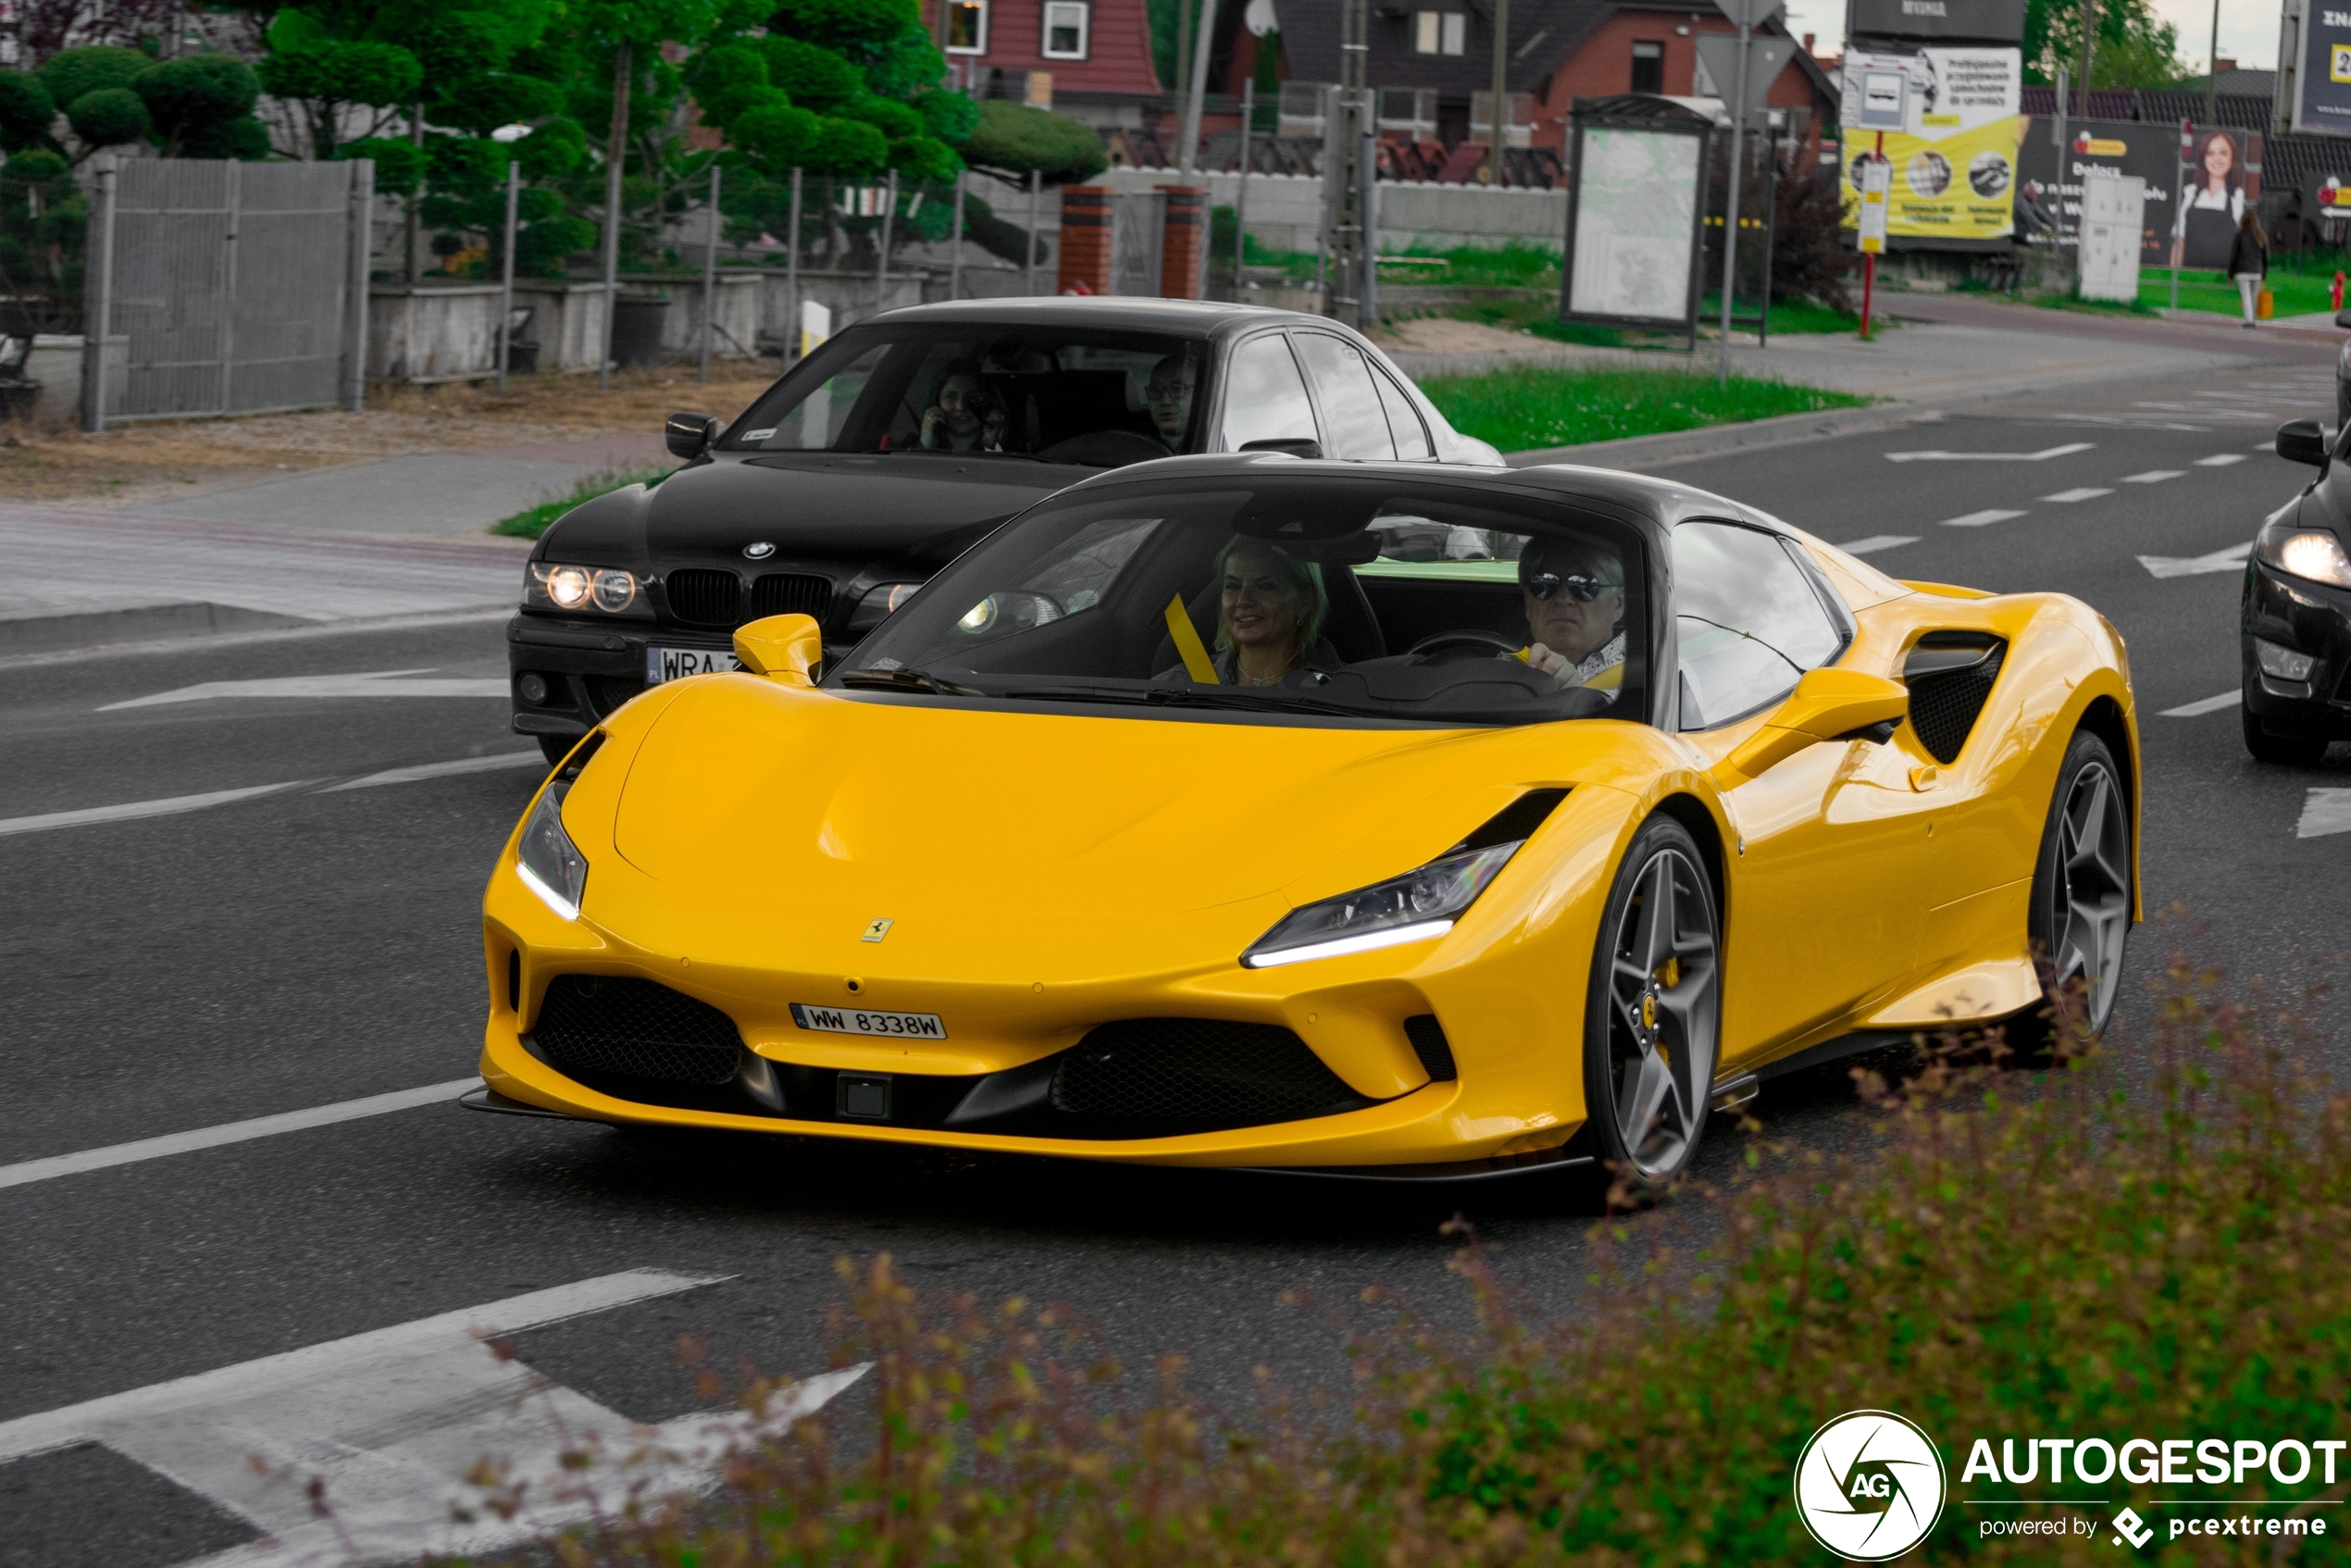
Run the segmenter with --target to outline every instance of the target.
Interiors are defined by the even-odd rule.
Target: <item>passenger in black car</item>
[[[1007,420],[1006,411],[986,384],[976,362],[966,359],[952,363],[940,373],[930,406],[923,414],[919,438],[923,448],[937,450],[1001,452],[1001,438]]]

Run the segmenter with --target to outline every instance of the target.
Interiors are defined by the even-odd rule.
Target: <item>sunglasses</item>
[[[1523,587],[1536,602],[1547,603],[1562,592],[1572,603],[1590,604],[1611,586],[1597,579],[1581,575],[1562,575],[1541,571],[1524,579]]]

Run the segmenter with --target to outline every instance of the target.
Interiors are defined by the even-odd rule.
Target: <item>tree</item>
[[[2188,74],[2178,56],[2178,29],[2156,16],[2150,0],[2095,0],[2096,19],[2090,86],[2102,89],[2172,87]],[[2060,67],[2078,78],[2081,69],[2083,9],[2080,0],[2028,0],[2022,52],[2025,81],[2037,84],[2052,84]]]
[[[0,126],[0,136],[18,136],[22,146],[55,144],[46,119],[33,132],[31,119],[40,107],[35,90],[63,113],[79,147],[75,162],[101,148],[152,139],[167,156],[262,157],[268,153],[267,131],[251,114],[260,89],[255,72],[242,61],[222,54],[199,54],[159,63],[139,50],[115,45],[93,45],[64,49],[44,61],[33,77],[5,90],[16,118]]]
[[[974,165],[1020,180],[1034,170],[1049,184],[1083,182],[1108,166],[1097,133],[1076,121],[1030,106],[992,99],[978,106],[977,124],[966,145],[965,154]]]

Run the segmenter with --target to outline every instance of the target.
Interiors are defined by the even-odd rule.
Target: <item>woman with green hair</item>
[[[1213,570],[1219,591],[1213,667],[1216,683],[1246,687],[1275,687],[1292,670],[1337,670],[1342,661],[1321,634],[1329,608],[1318,565],[1299,560],[1269,541],[1238,535],[1219,552]]]

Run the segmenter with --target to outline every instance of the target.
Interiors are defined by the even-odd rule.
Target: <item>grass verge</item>
[[[2310,1445],[2342,1439],[2351,1386],[2351,1097],[2307,1070],[2325,1049],[2303,1021],[2266,1002],[2242,1006],[2175,954],[2153,1027],[2118,1050],[2065,1050],[2046,1071],[2009,1071],[1994,1041],[1941,1041],[1899,1087],[1856,1068],[1867,1112],[1856,1152],[1791,1151],[1748,1126],[1748,1175],[1671,1201],[1712,1209],[1718,1242],[1684,1255],[1666,1238],[1694,1226],[1611,1213],[1591,1231],[1594,1273],[1550,1313],[1508,1287],[1474,1244],[1452,1260],[1475,1309],[1467,1327],[1445,1329],[1387,1292],[1366,1292],[1371,1325],[1348,1331],[1355,1389],[1328,1406],[1266,1392],[1247,1420],[1223,1416],[1185,1395],[1179,1360],[1136,1376],[1061,1310],[914,1293],[885,1258],[840,1271],[852,1301],[835,1319],[838,1361],[871,1363],[850,1413],[784,1422],[728,1450],[709,1492],[667,1502],[628,1486],[633,1463],[583,1444],[543,1494],[483,1464],[488,1507],[526,1516],[541,1496],[597,1500],[599,1520],[531,1562],[703,1568],[723,1564],[1432,1564],[1441,1568],[1822,1563],[1790,1494],[1807,1435],[1846,1411],[1889,1410],[1918,1423],[1942,1451],[1948,1500],[1913,1562],[2110,1566],[2109,1517],[2126,1505],[2156,1523],[2214,1520],[2171,1556],[2203,1564],[2343,1563],[2351,1554],[2343,1466],[2323,1471]],[[733,1391],[747,1411],[765,1410],[790,1385],[753,1378]],[[2108,1479],[2040,1467],[2105,1448]],[[2189,1455],[2186,1484],[2158,1480],[2158,1443]],[[2012,1482],[1983,1467],[2030,1457],[2035,1478]],[[2216,1438],[2221,1476],[2195,1472]]]
[[[2286,317],[2331,311],[2331,275],[2272,270],[2263,281],[2272,293],[2275,317]],[[2224,274],[2183,270],[2180,276],[2179,308],[2237,317],[2243,313],[2236,283]],[[2171,302],[2171,272],[2167,269],[2142,269],[2138,303],[2146,308],[2168,308]]]
[[[564,495],[552,497],[492,524],[491,533],[536,541],[557,518],[578,504],[628,485],[653,482],[674,471],[669,466],[650,466],[632,469],[607,469],[586,476]]]
[[[1482,376],[1432,378],[1422,388],[1457,429],[1508,452],[1528,451],[1865,404],[1869,398],[1779,381],[1734,377],[1723,385],[1711,375],[1691,370],[1639,367],[1597,367],[1586,368],[1516,367]]]

